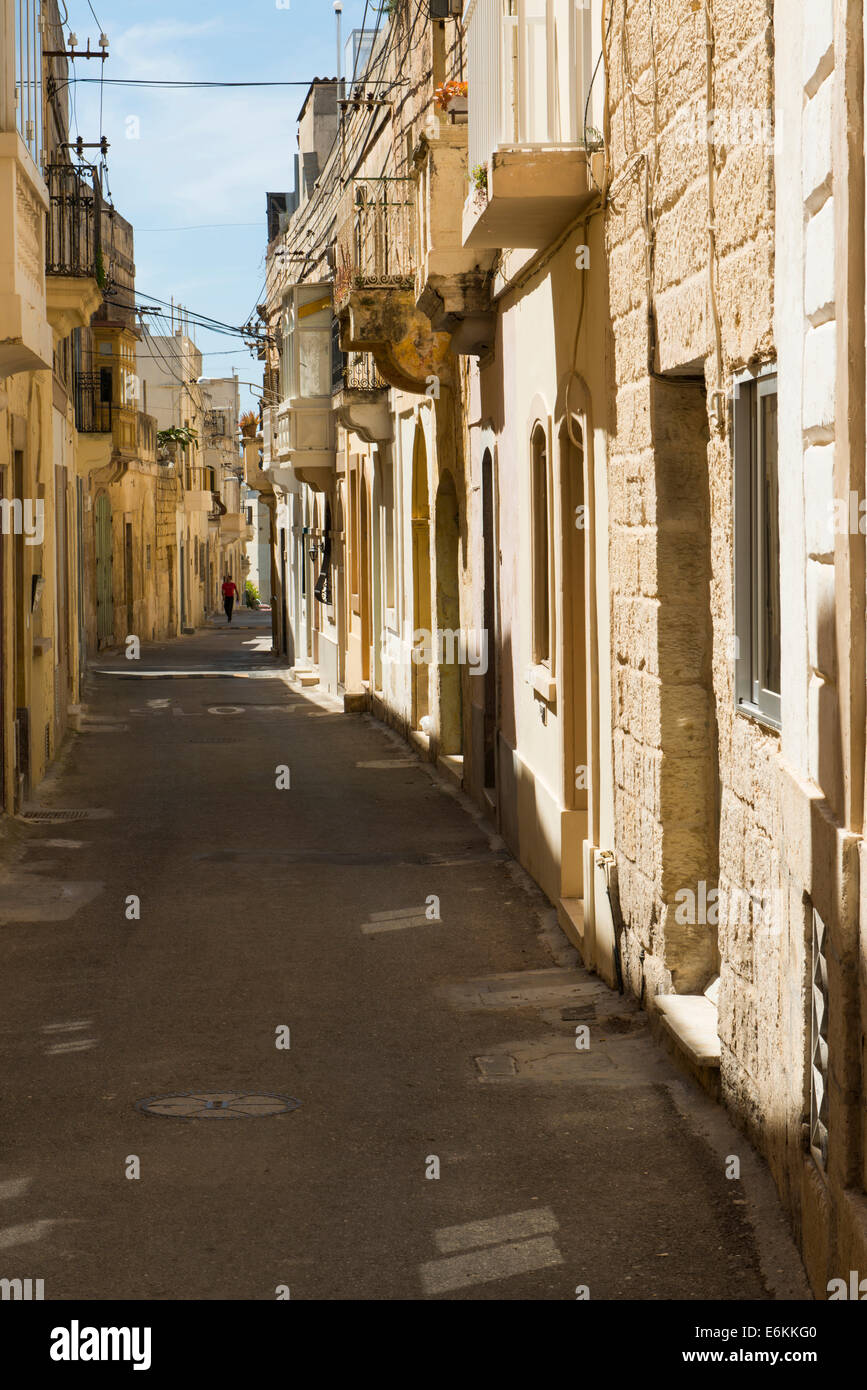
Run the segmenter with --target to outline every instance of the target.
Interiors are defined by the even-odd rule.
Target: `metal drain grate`
[[[185,740],[186,743],[197,746],[221,746],[234,745],[238,744],[241,740],[225,737],[227,738],[216,737],[210,738],[204,737],[202,738],[193,738]]]
[[[26,822],[37,824],[58,824],[89,819],[91,814],[85,810],[58,810],[53,811],[25,812],[22,817]]]
[[[300,1106],[300,1101],[291,1097],[274,1093],[252,1093],[233,1091],[205,1091],[180,1093],[148,1098],[136,1102],[136,1109],[147,1115],[188,1120],[226,1120],[269,1117],[289,1113]]]

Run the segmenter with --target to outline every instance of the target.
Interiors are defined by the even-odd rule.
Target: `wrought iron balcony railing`
[[[412,286],[416,260],[415,205],[413,180],[408,177],[383,177],[351,180],[345,191],[338,221],[335,296],[338,306],[346,303],[354,287],[375,288],[404,288]]]
[[[377,367],[372,353],[354,351],[345,354],[345,361],[338,390],[361,391],[379,391],[388,389],[388,383],[381,375]]]
[[[98,372],[79,372],[76,377],[75,402],[76,429],[82,434],[98,434],[111,435],[114,448],[124,454],[144,462],[157,462],[157,422],[154,417],[144,414],[134,404],[117,402],[110,398],[111,393],[105,374]]]
[[[68,164],[51,164],[44,171],[51,201],[47,221],[46,252],[46,270],[48,275],[90,277],[102,284],[104,277],[101,261],[100,243],[101,197],[99,185],[93,170],[88,166],[79,167]]]
[[[104,369],[100,371],[79,372],[76,377],[76,390],[75,403],[76,427],[79,433],[112,433],[120,420],[130,418],[135,414],[134,408],[127,404],[120,404],[112,399],[111,372]]]

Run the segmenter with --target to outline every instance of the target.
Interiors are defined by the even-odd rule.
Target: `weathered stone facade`
[[[329,155],[306,130],[321,176],[269,247],[268,321],[274,336],[295,292],[332,294],[342,350],[373,357],[374,377],[317,394],[318,445],[309,401],[292,401],[274,349],[267,371],[263,467],[275,490],[274,566],[288,600],[282,628],[303,680],[321,682],[394,725],[461,782],[547,893],[588,965],[637,994],[690,1071],[724,1101],[768,1160],[802,1243],[814,1290],[866,1262],[861,1209],[867,1146],[862,1130],[859,907],[865,730],[864,404],[863,17],[848,0],[775,7],[770,0],[620,0],[578,9],[558,0],[544,6],[550,53],[569,53],[576,64],[536,68],[526,89],[513,74],[531,71],[519,15],[491,0],[470,0],[459,27],[398,4],[378,50],[394,119],[380,122],[361,82]],[[486,632],[489,671],[413,659],[413,630]],[[372,208],[410,205],[385,239],[396,254],[389,267],[365,261]],[[447,118],[430,108],[435,85],[468,77],[468,140],[460,104]],[[321,553],[330,565],[325,608],[311,602]],[[513,59],[497,66],[505,16]]]

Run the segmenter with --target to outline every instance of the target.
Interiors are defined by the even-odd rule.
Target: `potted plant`
[[[258,417],[254,412],[249,411],[241,415],[239,422],[241,433],[244,438],[248,440],[255,440],[258,430]]]
[[[453,114],[466,113],[468,109],[468,83],[465,81],[449,80],[438,85],[434,93],[434,106],[445,115],[450,112]]]

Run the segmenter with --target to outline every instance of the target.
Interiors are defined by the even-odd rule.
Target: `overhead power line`
[[[145,79],[115,79],[105,78],[105,85],[183,89],[216,88],[303,87],[308,88],[314,86],[335,86],[335,79],[319,82],[307,80],[279,81],[208,81]],[[69,78],[70,84],[99,83],[101,78]],[[409,79],[395,79],[386,90],[391,87],[409,85]]]
[[[165,232],[228,228],[245,228],[256,227],[260,228],[264,226],[264,219],[260,221],[243,223],[201,224],[146,228],[136,227],[135,234],[137,235],[143,232]]]

